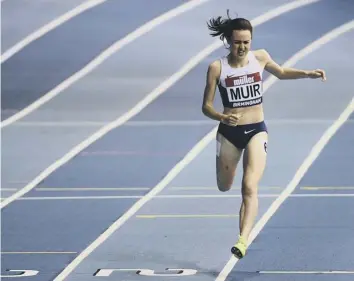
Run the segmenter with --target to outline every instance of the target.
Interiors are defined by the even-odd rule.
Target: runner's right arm
[[[221,121],[225,118],[227,117],[227,115],[217,112],[214,108],[214,104],[213,106],[214,101],[217,83],[219,79],[220,75],[221,68],[220,63],[219,61],[215,61],[209,65],[207,73],[206,85],[204,91],[203,103],[202,107],[202,111],[204,115],[214,120]]]

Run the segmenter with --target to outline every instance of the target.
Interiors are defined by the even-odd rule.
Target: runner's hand
[[[324,70],[320,69],[315,69],[317,70],[313,70],[308,73],[309,78],[316,79],[316,78],[320,78],[323,80],[321,81],[326,81],[326,75]]]
[[[226,116],[221,119],[221,122],[227,125],[233,126],[237,126],[242,116],[243,115],[239,113],[237,114],[230,114],[224,115]]]

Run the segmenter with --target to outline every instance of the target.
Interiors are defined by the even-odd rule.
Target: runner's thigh
[[[242,154],[242,150],[236,147],[222,135],[218,133],[217,136],[217,146],[216,165],[217,177],[219,189],[223,191],[230,189],[235,175],[235,171]]]
[[[267,155],[267,150],[268,134],[265,132],[261,132],[252,137],[252,138],[249,142],[245,150],[243,161],[244,176],[243,177],[243,183],[249,186],[257,186],[263,174],[266,165]]]

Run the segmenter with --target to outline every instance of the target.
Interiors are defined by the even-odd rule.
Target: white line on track
[[[32,121],[27,122],[23,122],[19,121],[20,122],[16,122],[11,126],[24,127],[100,127],[108,124],[108,122],[103,122],[83,121],[79,122],[75,121],[69,122],[71,121],[65,122],[49,122],[45,121],[41,122],[42,121],[36,122],[30,122]]]
[[[255,238],[260,232],[268,221],[278,209],[280,205],[284,202],[295,189],[298,184],[309,168],[319,155],[330,139],[349,117],[354,112],[354,97],[349,104],[336,121],[330,126],[312,149],[310,153],[299,168],[293,178],[285,189],[281,194],[273,203],[257,223],[250,234],[249,240],[249,244],[251,244]],[[298,61],[310,53],[316,50],[320,47],[344,33],[354,28],[354,20],[353,20],[329,32],[325,35],[311,44],[301,51],[293,56],[286,64],[289,66],[293,65]],[[238,259],[232,255],[230,259],[216,279],[216,281],[225,281],[231,271],[238,261]]]
[[[128,126],[155,126],[191,126],[210,125],[214,125],[216,121],[210,120],[183,120],[185,121],[177,120],[169,120],[167,121],[128,121],[123,125]],[[89,121],[75,122],[77,121],[69,122],[71,121],[63,122],[29,122],[16,122],[11,126],[32,127],[100,127],[108,124],[108,122],[99,122]],[[266,123],[277,124],[286,124],[284,125],[293,124],[309,125],[326,124],[331,124],[335,120],[325,119],[268,119]],[[349,123],[354,123],[354,120],[348,120]]]
[[[208,120],[191,120],[181,121],[175,120],[177,121],[127,121],[124,126],[191,126],[208,125],[212,125],[216,123]],[[13,126],[36,127],[92,127],[103,126],[108,124],[108,122],[17,122],[13,124]]]
[[[354,190],[354,187],[352,186],[342,186],[344,187],[338,186],[334,186],[330,187],[328,186],[324,187],[321,187],[317,186],[319,187],[300,187],[301,190],[305,190],[310,191],[317,190],[315,191],[320,190]]]
[[[203,194],[205,195],[158,195],[154,197],[157,199],[168,199],[189,198],[198,198],[196,199],[205,198],[241,198],[241,194],[233,194],[227,195],[221,194],[213,195],[209,195]],[[331,194],[293,194],[288,196],[295,198],[308,197],[354,197],[354,194],[346,194],[348,193],[340,194],[333,194],[329,193]],[[258,197],[261,198],[268,198],[277,197],[280,195],[278,194],[259,194]]]
[[[217,191],[217,187],[215,186],[179,186],[173,187],[169,187],[169,190],[183,190],[187,191],[192,190],[208,190]],[[283,188],[279,186],[278,187],[274,186],[273,186],[259,186],[258,189],[259,190],[273,189],[277,189],[278,190]],[[232,186],[231,190],[229,192],[242,189],[241,188],[241,186]]]
[[[114,188],[114,187],[107,188],[101,187],[103,188],[96,187],[98,188],[92,187],[93,188],[87,187],[89,188],[79,187],[75,188],[49,187],[50,188],[38,187],[40,188],[35,188],[35,191],[89,191],[136,191],[149,190],[152,188],[146,187],[118,187]],[[212,187],[190,187],[186,186],[184,187],[169,187],[169,190],[182,190],[189,191],[204,190],[217,191],[217,190],[216,186]],[[278,190],[283,188],[281,187],[271,187],[261,186],[258,189],[260,190],[275,189]],[[231,192],[234,191],[239,190],[242,188],[238,186],[236,186],[232,188]]]
[[[34,179],[23,188],[9,197],[3,200],[0,204],[1,209],[31,190],[52,173],[63,165],[87,147],[99,139],[112,130],[123,124],[142,110],[149,104],[183,77],[204,59],[223,44],[220,40],[216,40],[215,42],[204,49],[189,61],[177,72],[163,82],[128,112],[114,121],[101,128],[92,135],[76,146],[66,154],[48,167],[43,171]],[[256,26],[282,14],[303,6],[320,1],[318,0],[297,0],[278,7],[252,20],[252,24]],[[216,127],[207,135],[206,139],[210,142],[215,136],[217,128]],[[271,85],[271,83],[265,83],[264,86],[265,89]]]
[[[138,199],[143,198],[143,196],[139,196],[129,195],[126,196],[122,195],[113,196],[115,195],[111,196],[56,196],[38,197],[34,196],[28,197],[22,197],[17,200],[21,201],[25,200],[26,201],[41,200],[95,200],[114,199]]]
[[[15,255],[22,254],[77,254],[77,252],[71,252],[63,251],[65,252],[53,251],[49,251],[33,252],[24,252],[26,251],[20,252],[12,252],[8,251],[6,252],[1,252],[1,255],[5,255],[6,253],[6,255],[17,254]]]
[[[354,271],[260,271],[257,273],[264,274],[354,274]]]
[[[44,188],[36,188],[35,191],[76,191],[74,192],[81,191],[144,191],[152,189],[148,187],[121,187],[113,188],[115,187],[109,188],[79,188],[81,187],[77,188],[46,188],[42,187]]]
[[[42,196],[38,196],[22,197],[16,200],[21,201],[25,201],[48,200],[98,200],[129,199],[140,199],[145,197],[142,195],[111,195],[109,196]],[[154,199],[196,199],[211,198],[215,199],[220,198],[241,198],[241,194],[203,194],[193,195],[184,194],[180,195],[158,195],[154,196]],[[292,194],[287,197],[297,198],[320,197],[354,197],[354,194]],[[259,194],[258,197],[261,198],[276,198],[281,194]]]
[[[64,187],[53,187],[47,188],[43,187],[35,188],[35,191],[53,192],[63,191],[71,191],[75,192],[88,191],[144,191],[152,189],[148,187],[90,187],[84,188],[86,187],[75,187],[77,188],[71,187],[66,188]],[[179,186],[175,187],[169,187],[170,190],[182,190],[189,191],[204,190],[217,191],[216,186],[203,187],[201,186]],[[300,187],[301,190],[313,191],[314,190],[335,190],[333,191],[342,190],[354,190],[354,187],[344,186],[345,187],[336,186],[330,187]],[[259,186],[258,189],[261,190],[278,190],[283,189],[283,187],[277,186]],[[19,188],[1,188],[0,192],[1,191],[15,191]],[[230,192],[239,190],[242,188],[239,186],[234,186]]]
[[[147,215],[137,215],[136,218],[143,219],[156,219],[161,218],[163,219],[168,218],[166,219],[173,218],[177,218],[175,219],[182,218],[188,219],[191,218],[230,218],[239,217],[239,214],[151,214]]]
[[[215,128],[205,136],[200,142],[195,145],[191,151],[167,174],[165,178],[140,200],[135,203],[129,210],[116,221],[67,266],[55,279],[54,281],[64,280],[89,254],[109,237],[113,233],[118,229],[146,203],[156,195],[168,185],[168,183],[182,171],[215,137],[216,133],[216,128]],[[150,100],[155,98],[166,90],[190,71],[195,66],[210,54],[222,45],[222,42],[219,40],[214,43],[203,50],[191,60],[181,69],[166,81],[160,85],[160,92],[154,97],[146,97],[143,101],[143,103],[133,109],[138,112],[148,104]],[[280,15],[295,9],[318,1],[319,0],[297,0],[273,9],[258,17],[252,20],[252,24],[256,26]],[[66,155],[56,163],[56,166],[48,168],[48,172],[44,171],[44,176],[38,176],[38,180],[44,178],[58,167],[59,167],[79,152],[81,148],[80,146],[77,152],[74,148],[74,153]],[[34,187],[37,183],[35,181],[35,184],[24,190],[20,195],[21,196]],[[107,132],[117,126],[114,121],[111,127],[106,128]],[[100,133],[99,137],[93,139],[93,142],[104,134]],[[19,197],[17,195],[12,201]]]
[[[81,4],[73,9],[62,15],[53,20],[27,36],[19,42],[17,43],[9,49],[5,51],[1,58],[1,63],[3,63],[15,54],[24,48],[32,42],[36,40],[52,30],[66,22],[72,18],[87,10],[92,8],[108,0],[91,0]]]
[[[163,23],[208,1],[210,0],[191,0],[157,17],[140,27],[123,38],[116,42],[100,54],[83,68],[58,85],[53,89],[22,110],[2,122],[1,123],[1,128],[5,127],[29,114],[50,100],[61,92],[92,71],[120,49],[150,31],[154,28]],[[160,90],[156,90],[151,94],[146,97],[131,110],[126,113],[117,120],[118,124],[120,124],[131,118],[131,116],[136,115],[132,112],[138,112],[144,107],[151,102],[154,96]],[[162,84],[161,87],[165,87],[164,83],[169,84],[175,75]],[[109,128],[110,124],[107,125]]]

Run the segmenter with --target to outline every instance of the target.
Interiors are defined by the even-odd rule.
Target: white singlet
[[[228,60],[226,56],[220,59],[221,65],[221,73],[218,85],[219,90],[224,107],[231,108],[247,107],[259,104],[261,104],[263,100],[263,69],[256,58],[253,52],[249,51],[247,57],[249,63],[243,67],[238,68],[234,68],[229,65]]]

